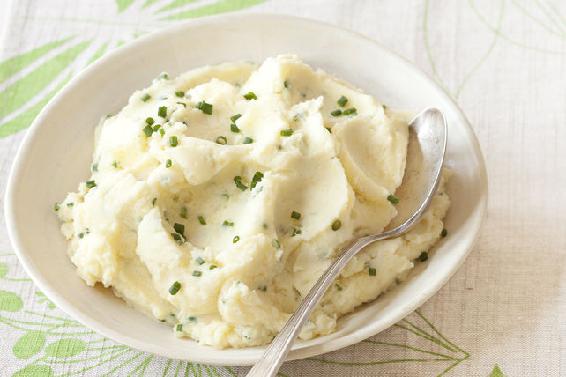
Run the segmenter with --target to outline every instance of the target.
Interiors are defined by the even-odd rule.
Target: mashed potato
[[[133,94],[128,103],[118,114],[106,118],[97,129],[91,178],[56,206],[63,232],[69,243],[69,256],[87,285],[103,284],[135,308],[174,327],[174,333],[217,347],[243,347],[269,343],[345,243],[361,235],[380,232],[396,214],[394,192],[403,179],[408,135],[407,119],[386,109],[371,96],[321,71],[316,71],[293,56],[277,56],[261,64],[229,63],[192,70],[172,80],[164,73],[148,88]],[[449,201],[442,186],[425,216],[416,228],[402,238],[374,243],[353,259],[325,296],[300,335],[303,340],[335,331],[338,318],[384,292],[411,268],[440,237]]]

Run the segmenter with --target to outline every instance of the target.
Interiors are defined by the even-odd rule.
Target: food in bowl
[[[134,93],[120,113],[105,118],[96,129],[91,177],[54,207],[62,223],[61,229],[69,244],[68,253],[80,276],[89,285],[101,283],[138,310],[172,326],[177,336],[188,336],[201,343],[219,348],[255,346],[270,342],[339,251],[354,238],[383,230],[396,214],[396,189],[403,179],[408,138],[407,116],[385,108],[375,98],[320,70],[314,70],[295,56],[284,55],[266,59],[261,65],[246,62],[228,63],[191,70],[174,79],[163,73],[148,88]],[[299,336],[306,339],[335,332],[338,318],[380,295],[405,276],[418,260],[426,260],[428,251],[443,234],[443,219],[450,204],[443,181],[428,211],[418,225],[403,237],[373,243],[352,260],[321,301]]]

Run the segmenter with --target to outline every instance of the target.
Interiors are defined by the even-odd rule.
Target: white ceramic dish
[[[338,332],[327,336],[295,344],[289,359],[304,358],[334,350],[356,343],[387,328],[420,306],[439,289],[460,266],[471,249],[478,234],[486,205],[487,185],[482,155],[473,131],[460,110],[436,84],[406,61],[365,37],[328,25],[308,20],[284,16],[252,14],[239,14],[189,22],[142,38],[106,56],[73,79],[44,109],[29,130],[16,158],[7,188],[5,214],[12,242],[24,267],[42,291],[65,312],[99,333],[131,347],[172,358],[222,365],[250,365],[260,357],[264,348],[216,350],[190,341],[175,338],[170,328],[133,310],[108,290],[88,287],[78,277],[66,254],[66,243],[59,231],[59,224],[52,210],[53,204],[75,188],[78,182],[88,177],[93,145],[93,129],[103,115],[118,111],[136,89],[145,87],[163,70],[174,76],[186,70],[204,65],[237,60],[262,61],[265,57],[282,53],[296,53],[313,66],[322,68],[357,85],[391,106],[416,111],[428,106],[438,107],[445,113],[449,126],[447,163],[455,173],[449,184],[449,191],[453,202],[446,223],[449,233],[429,261],[414,272],[409,280],[384,296],[340,320]]]

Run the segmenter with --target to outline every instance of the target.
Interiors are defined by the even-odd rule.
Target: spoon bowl
[[[352,242],[331,265],[313,286],[300,305],[268,347],[260,360],[249,372],[247,377],[270,377],[275,376],[286,357],[303,325],[326,291],[352,258],[367,246],[376,241],[399,237],[416,225],[429,206],[440,183],[442,169],[446,147],[447,135],[447,127],[445,119],[440,110],[433,108],[427,108],[420,113],[409,123],[409,137],[404,178],[396,194],[398,213],[386,230],[380,234],[364,236]]]

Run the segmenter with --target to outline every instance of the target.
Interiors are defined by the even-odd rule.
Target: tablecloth
[[[365,34],[403,56],[431,75],[464,110],[479,138],[487,163],[490,193],[487,218],[477,246],[455,276],[425,305],[391,328],[354,346],[310,359],[285,363],[279,375],[292,377],[305,376],[553,376],[566,375],[566,109],[566,1],[558,0],[103,0],[0,0],[4,31],[0,47],[0,188],[2,196],[12,160],[27,127],[46,102],[78,71],[102,55],[141,35],[189,19],[227,12],[265,12],[298,15],[328,22]],[[59,310],[39,291],[21,268],[8,240],[4,219],[0,222],[0,376],[244,376],[248,368],[207,366],[166,359],[117,344],[89,330]]]

